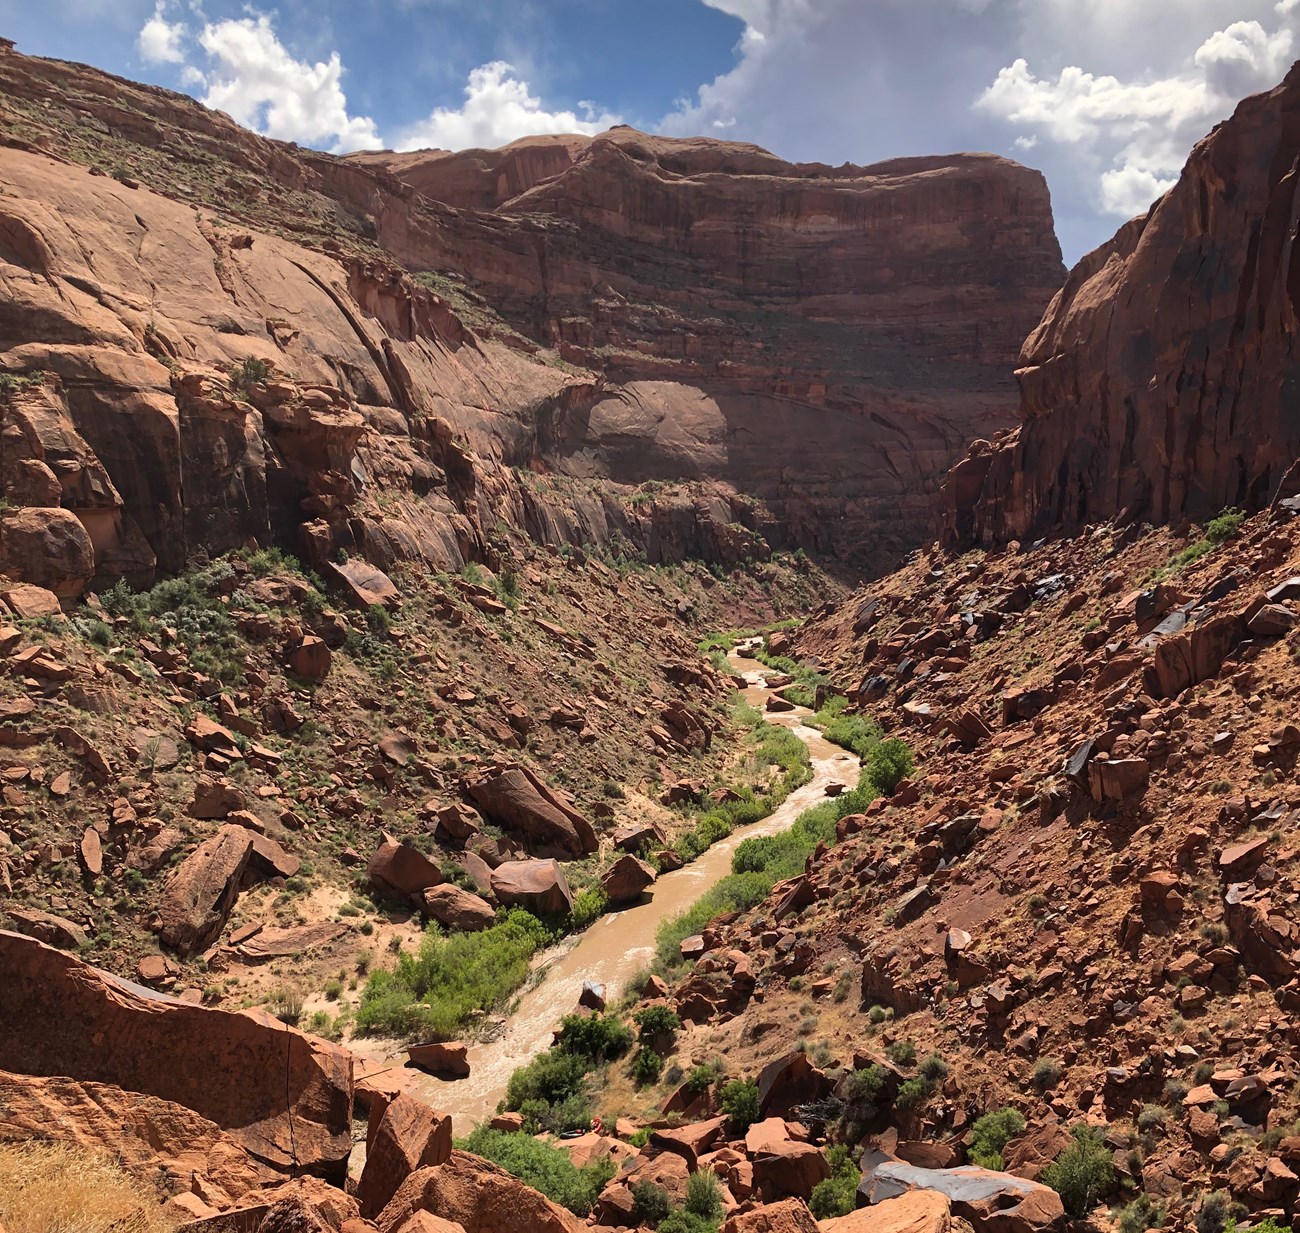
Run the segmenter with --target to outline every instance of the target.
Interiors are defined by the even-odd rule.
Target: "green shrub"
[[[930,1086],[922,1078],[910,1078],[900,1085],[895,1102],[897,1107],[905,1109],[912,1108],[924,1102],[932,1090]]]
[[[968,1155],[971,1162],[984,1168],[999,1171],[1004,1167],[1002,1152],[1008,1142],[1024,1131],[1026,1123],[1021,1113],[1013,1107],[1007,1106],[984,1114],[973,1124]]]
[[[716,1221],[722,1216],[723,1206],[720,1182],[711,1169],[703,1169],[692,1173],[688,1176],[686,1197],[684,1205],[686,1212],[710,1221]]]
[[[652,1049],[644,1046],[639,1049],[633,1058],[631,1069],[632,1076],[638,1086],[644,1086],[657,1082],[661,1073],[663,1064],[662,1058]]]
[[[394,969],[370,973],[356,1018],[358,1034],[419,1035],[447,1041],[459,1037],[470,1018],[490,1010],[524,983],[533,954],[551,940],[551,934],[538,919],[522,909],[512,908],[496,924],[476,933],[444,935],[433,924],[427,929],[416,954],[399,953]]]
[[[608,894],[598,884],[583,889],[574,897],[570,917],[570,929],[575,932],[584,930],[607,911],[609,906]]]
[[[571,1097],[582,1093],[587,1070],[586,1058],[552,1049],[539,1055],[525,1066],[515,1070],[508,1082],[505,1102],[507,1110],[522,1111],[526,1103],[541,1101],[548,1105],[561,1103]]]
[[[899,1066],[909,1066],[914,1063],[916,1054],[915,1045],[909,1040],[900,1039],[892,1042],[886,1046],[885,1052],[890,1061]]]
[[[1247,517],[1244,511],[1229,507],[1207,523],[1205,529],[1205,537],[1213,544],[1221,544],[1234,537]]]
[[[1224,1191],[1214,1191],[1205,1196],[1195,1218],[1197,1233],[1222,1233],[1233,1222],[1232,1203],[1229,1195]]]
[[[830,1177],[818,1183],[813,1190],[810,1200],[810,1206],[813,1216],[819,1221],[847,1215],[855,1209],[857,1189],[861,1179],[861,1173],[844,1144],[833,1144],[827,1154],[832,1173]]]
[[[720,1096],[721,1109],[728,1119],[728,1128],[733,1136],[743,1135],[748,1128],[760,1119],[760,1102],[758,1084],[751,1080],[734,1080],[723,1086]]]
[[[918,1068],[918,1072],[921,1078],[931,1085],[939,1084],[947,1077],[949,1070],[947,1063],[939,1052],[932,1052],[923,1059]]]
[[[634,1205],[633,1215],[639,1226],[656,1227],[670,1212],[670,1202],[667,1190],[652,1182],[641,1180],[632,1182],[630,1189]]]
[[[1149,1103],[1144,1105],[1137,1115],[1136,1124],[1138,1130],[1145,1133],[1164,1126],[1167,1119],[1167,1109],[1157,1104]]]
[[[698,1065],[693,1068],[686,1077],[682,1085],[691,1097],[699,1097],[708,1091],[722,1076],[723,1071],[719,1062]]]
[[[245,390],[253,385],[266,381],[270,374],[270,367],[266,361],[257,357],[245,357],[241,364],[231,366],[229,373],[232,384],[236,389]]]
[[[1042,1058],[1036,1063],[1033,1073],[1033,1084],[1036,1090],[1041,1093],[1050,1089],[1059,1081],[1063,1073],[1063,1064],[1055,1058]]]
[[[671,1212],[659,1224],[660,1233],[716,1233],[718,1221],[706,1219],[686,1210],[679,1209]]]
[[[1059,1193],[1067,1214],[1082,1219],[1114,1185],[1115,1169],[1111,1153],[1103,1143],[1100,1130],[1081,1124],[1073,1127],[1071,1143],[1052,1164],[1042,1171],[1041,1180]]]
[[[631,1048],[633,1037],[631,1029],[617,1017],[597,1014],[586,1016],[571,1014],[563,1019],[555,1047],[565,1053],[576,1055],[594,1063],[619,1058]]]
[[[1162,1227],[1165,1219],[1165,1210],[1163,1205],[1155,1204],[1147,1194],[1143,1193],[1121,1210],[1117,1222],[1119,1233],[1145,1233],[1145,1230]]]
[[[870,751],[866,760],[866,767],[869,780],[879,795],[890,796],[895,792],[900,782],[912,773],[915,765],[913,755],[905,742],[897,737],[878,742]]]
[[[500,1132],[480,1125],[460,1145],[464,1150],[494,1162],[532,1188],[581,1217],[588,1214],[598,1194],[616,1173],[616,1165],[608,1158],[597,1160],[582,1168],[576,1168],[567,1152],[526,1134]]]
[[[633,1017],[638,1029],[638,1040],[644,1044],[657,1037],[674,1033],[681,1027],[681,1020],[677,1013],[667,1005],[653,1005],[636,1012]]]

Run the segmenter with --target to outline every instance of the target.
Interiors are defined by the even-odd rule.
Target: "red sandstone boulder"
[[[406,1178],[419,1169],[443,1164],[450,1158],[452,1147],[452,1122],[449,1116],[435,1111],[420,1101],[402,1093],[390,1102],[381,1112],[373,1129],[368,1131],[366,1161],[356,1192],[362,1215],[373,1218],[386,1206]]]
[[[319,637],[309,635],[304,637],[300,643],[290,651],[287,657],[288,668],[296,675],[308,681],[318,682],[325,679],[331,669],[332,653],[329,646]]]
[[[866,1207],[862,1207],[845,1216],[818,1221],[820,1233],[950,1233],[952,1226],[949,1200],[943,1193],[931,1190],[918,1190]]]
[[[819,1226],[804,1202],[797,1199],[787,1199],[780,1202],[755,1207],[747,1211],[737,1213],[729,1217],[722,1226],[721,1233],[818,1233]]]
[[[611,904],[618,905],[635,902],[656,879],[654,867],[630,853],[620,858],[607,870],[602,879],[602,886]]]
[[[411,1045],[407,1051],[409,1064],[432,1074],[447,1078],[464,1078],[470,1074],[470,1066],[467,1056],[467,1046],[460,1042],[436,1042],[432,1043]]]
[[[427,916],[438,921],[449,929],[468,932],[481,930],[493,924],[496,914],[492,906],[481,897],[451,883],[425,888],[421,895],[421,910]]]
[[[22,935],[0,931],[0,970],[5,973],[5,996],[0,999],[0,1053],[8,1070],[22,1075],[61,1076],[142,1093],[192,1110],[228,1133],[252,1158],[280,1171],[301,1170],[342,1182],[351,1145],[352,1058],[345,1050],[292,1029],[260,1012],[232,1012],[186,1004],[134,986]]]
[[[192,1175],[201,1174],[205,1193],[226,1207],[276,1177],[275,1171],[255,1160],[233,1136],[196,1112],[172,1102],[111,1085],[62,1077],[41,1077],[0,1071],[0,1142],[21,1142],[36,1139],[73,1145],[89,1154],[112,1156],[135,1175],[152,1181],[162,1171],[188,1188]]]
[[[562,870],[555,860],[520,860],[504,862],[490,873],[491,890],[499,902],[508,906],[516,905],[547,914],[566,913],[572,909],[572,896]]]
[[[417,1211],[426,1210],[463,1227],[466,1233],[582,1233],[585,1223],[494,1164],[464,1152],[453,1151],[444,1164],[418,1170],[404,1180],[393,1197],[375,1219],[381,1233],[396,1233]]]
[[[520,833],[539,845],[558,849],[572,856],[585,856],[597,850],[597,840],[590,823],[578,813],[562,795],[547,786],[525,767],[514,763],[486,771],[466,783],[466,790],[484,816],[509,830]]]
[[[784,1120],[778,1117],[771,1117],[750,1127],[745,1136],[746,1151],[753,1165],[753,1185],[766,1203],[789,1197],[810,1200],[814,1186],[832,1174],[824,1152],[814,1145],[791,1138]]]
[[[173,871],[164,887],[159,908],[161,922],[159,934],[161,941],[185,957],[209,947],[220,935],[238,896],[241,881],[253,851],[253,834],[239,825],[226,825],[205,841]]]
[[[426,888],[438,886],[444,881],[439,867],[413,847],[399,842],[386,834],[369,861],[367,871],[370,884],[382,892],[403,896],[419,896]]]
[[[363,608],[378,606],[390,609],[396,607],[400,600],[400,594],[390,578],[381,570],[360,559],[352,558],[342,563],[328,563],[328,570],[331,576],[342,585],[345,591],[356,604]]]

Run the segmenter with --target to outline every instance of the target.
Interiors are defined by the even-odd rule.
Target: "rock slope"
[[[1270,502],[1300,449],[1293,340],[1297,326],[1295,157],[1300,146],[1300,70],[1294,69],[1276,90],[1243,101],[1232,117],[1196,146],[1175,188],[1078,264],[1025,344],[1020,356],[1021,424],[992,447],[981,441],[953,471],[944,493],[944,537],[949,545],[992,544],[1119,517],[1160,522],[1207,518],[1228,505],[1258,510]]]

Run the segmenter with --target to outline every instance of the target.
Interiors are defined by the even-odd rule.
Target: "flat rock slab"
[[[242,942],[237,949],[237,953],[245,958],[256,961],[293,956],[313,949],[332,944],[348,932],[348,926],[329,922],[282,928],[268,928]]]

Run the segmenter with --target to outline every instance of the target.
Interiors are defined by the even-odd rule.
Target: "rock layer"
[[[1195,147],[1175,188],[1075,267],[1020,355],[1021,425],[993,446],[981,440],[951,474],[944,489],[944,538],[950,546],[986,545],[1115,518],[1156,521],[1205,520],[1229,505],[1257,509],[1267,505],[1300,450],[1300,422],[1295,414],[1297,365],[1292,341],[1297,328],[1297,259],[1294,241],[1300,210],[1295,194],[1296,151],[1300,146],[1300,69],[1293,69],[1279,88],[1241,102],[1234,115]]]

